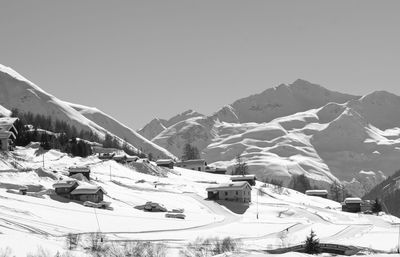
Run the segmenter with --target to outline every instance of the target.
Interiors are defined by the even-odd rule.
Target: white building
[[[213,200],[222,200],[242,202],[251,202],[251,187],[249,183],[245,181],[240,181],[242,182],[234,182],[225,184],[221,184],[206,188],[206,190],[208,194],[208,199]]]

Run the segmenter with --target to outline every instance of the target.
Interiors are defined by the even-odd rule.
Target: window
[[[198,167],[198,171],[201,171],[201,167]]]
[[[229,195],[228,194],[228,192],[225,192],[225,196]]]
[[[238,191],[236,191],[236,195],[238,195]]]

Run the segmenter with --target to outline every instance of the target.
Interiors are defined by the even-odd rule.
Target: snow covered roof
[[[86,172],[90,172],[90,168],[87,166],[81,166],[79,167],[69,167],[69,172],[75,172],[75,173],[77,172],[82,173]]]
[[[156,161],[156,164],[168,164],[173,163],[175,162],[171,159],[160,159]]]
[[[328,191],[326,190],[306,190],[305,193],[307,195],[327,195],[328,193]]]
[[[241,175],[237,176],[231,176],[231,178],[229,178],[233,181],[246,180],[255,180],[256,178],[256,176],[254,175]]]
[[[15,136],[12,132],[6,131],[1,131],[0,129],[0,138],[3,139],[7,139],[11,137],[13,137],[15,140]]]
[[[249,187],[251,191],[251,187],[249,183],[245,181],[240,181],[242,182],[234,182],[221,184],[214,186],[213,186],[206,188],[206,191],[222,191],[233,190],[244,189],[245,187]]]
[[[54,188],[68,188],[73,186],[78,183],[77,181],[73,180],[63,180],[65,181],[60,181],[54,184],[53,185]]]
[[[17,119],[18,121],[18,118],[8,117],[3,117],[1,118],[0,119],[0,132],[3,132],[3,137],[3,139],[6,135],[4,132],[6,132],[11,133],[14,138],[15,138],[15,134],[13,133],[18,133],[13,124],[14,124]],[[12,132],[11,131],[12,127],[14,131],[14,132]],[[8,137],[11,136],[10,134]]]
[[[346,198],[344,201],[345,204],[350,203],[362,203],[362,200],[360,198],[356,197],[349,197],[351,198]]]
[[[182,161],[175,164],[179,165],[205,165],[206,161],[203,159],[197,159],[193,160],[190,160]]]
[[[106,193],[106,192],[101,186],[89,185],[79,185],[76,189],[71,192],[72,195],[89,194],[96,194],[100,189],[105,195]]]

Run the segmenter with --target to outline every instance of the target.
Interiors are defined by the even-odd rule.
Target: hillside
[[[47,93],[37,86],[10,68],[0,65],[0,105],[9,110],[16,108],[22,112],[30,112],[34,114],[39,114],[50,117],[54,120],[58,120],[63,121],[72,126],[76,127],[78,131],[91,131],[103,139],[107,132],[117,139],[122,143],[126,137],[129,148],[135,150],[145,149],[146,153],[154,152],[154,156],[167,157],[172,155],[160,147],[153,144],[111,117],[96,109],[91,109],[83,106],[79,109],[91,119],[89,119],[73,108],[70,104],[63,101],[54,96]]]
[[[162,132],[166,130],[167,128],[172,126],[182,121],[196,117],[205,117],[205,116],[195,111],[191,110],[188,110],[184,112],[174,116],[168,120],[156,118],[151,121],[138,131],[138,133],[149,140],[153,139]]]
[[[239,153],[247,160],[250,173],[256,174],[260,179],[275,178],[283,181],[288,186],[294,175],[305,174],[315,186],[329,188],[329,184],[339,179],[352,195],[361,196],[394,172],[400,165],[400,152],[398,147],[400,142],[399,116],[400,98],[387,92],[373,92],[361,97],[330,91],[319,86],[300,79],[291,84],[268,89],[262,93],[241,99],[225,107],[208,117],[189,118],[161,131],[152,141],[178,156],[182,156],[182,150],[185,143],[191,143],[200,149],[202,157],[210,164],[216,166],[227,166],[230,171],[235,163],[235,158]]]
[[[102,161],[93,155],[87,158],[74,158],[54,150],[38,153],[37,144],[32,144],[29,148],[19,147],[13,152],[2,156],[0,168],[0,239],[2,243],[0,249],[8,246],[15,256],[24,256],[28,253],[36,253],[38,245],[53,256],[57,251],[61,253],[66,251],[65,239],[68,233],[78,233],[83,243],[92,232],[100,231],[104,237],[103,244],[112,244],[121,241],[142,240],[163,243],[167,248],[167,256],[177,256],[180,249],[187,249],[186,245],[199,237],[231,237],[242,241],[243,251],[257,251],[302,243],[312,228],[323,242],[366,247],[371,247],[371,241],[375,242],[373,248],[385,251],[393,249],[397,243],[397,238],[392,236],[399,228],[391,223],[400,221],[394,217],[356,214],[340,212],[340,204],[326,199],[306,196],[293,190],[283,188],[279,189],[271,185],[258,182],[252,189],[252,204],[243,205],[222,201],[218,203],[206,200],[206,188],[215,184],[229,182],[229,175],[216,175],[177,168],[173,170],[158,168],[151,164],[139,162],[131,166],[122,165],[112,161]],[[57,181],[66,179],[67,170],[70,165],[89,165],[91,169],[91,185],[100,185],[106,192],[105,200],[111,203],[110,209],[95,209],[83,206],[81,202],[68,200],[55,195],[52,186]],[[135,207],[142,205],[149,200],[165,205],[167,209],[184,208],[185,219],[166,218],[163,212],[145,212]],[[81,245],[71,252],[74,256],[81,257],[91,255]],[[15,192],[22,186],[28,187],[28,195],[21,195]],[[24,247],[20,247],[20,239],[24,238]],[[45,168],[41,167],[44,158]]]
[[[400,196],[400,171],[396,171],[394,174],[374,187],[368,192],[363,196],[363,199],[368,199],[373,200],[377,199],[383,204],[382,209],[387,212],[398,217],[400,216],[400,204],[398,200]]]
[[[85,117],[90,120],[99,125],[106,130],[133,145],[139,147],[140,150],[146,153],[152,153],[155,159],[168,157],[171,158],[175,158],[175,156],[170,153],[166,150],[148,140],[133,130],[101,111],[96,108],[75,104],[68,103],[67,104],[79,112]]]

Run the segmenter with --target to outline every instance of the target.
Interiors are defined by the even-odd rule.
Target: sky
[[[333,1],[317,0],[274,1],[262,0],[167,0],[152,1],[58,0],[0,0],[0,63],[11,67],[49,93],[65,101],[96,107],[134,129],[139,129],[155,117],[169,118],[190,108],[207,115],[240,98],[260,92],[283,83],[289,84],[299,78],[318,84],[332,90],[361,95],[377,90],[384,90],[400,95],[399,79],[400,69],[400,1],[338,0]]]

